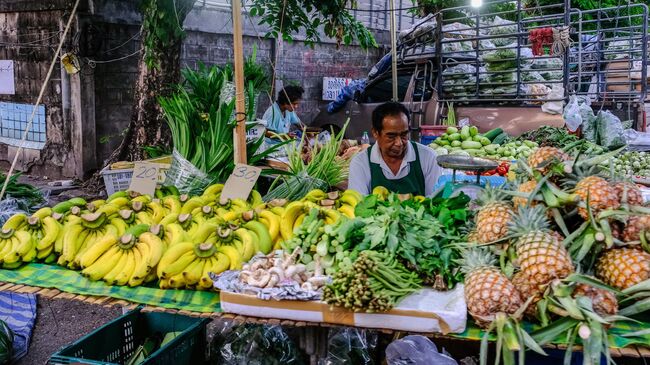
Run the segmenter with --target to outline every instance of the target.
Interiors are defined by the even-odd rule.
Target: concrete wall
[[[72,33],[75,38],[78,52],[82,57],[82,73],[69,78],[71,92],[78,96],[77,105],[73,103],[64,111],[62,93],[61,73],[57,64],[51,81],[44,98],[48,122],[46,147],[35,155],[34,172],[56,177],[65,176],[81,176],[95,168],[101,168],[105,159],[118,145],[131,117],[139,46],[140,15],[134,0],[86,0],[82,5]],[[286,83],[299,83],[306,91],[299,115],[303,120],[310,121],[318,112],[322,91],[322,77],[327,76],[359,78],[365,76],[369,70],[386,51],[385,47],[368,51],[353,46],[337,48],[333,42],[327,41],[312,48],[306,47],[298,34],[294,43],[277,43],[276,40],[262,38],[267,29],[244,17],[244,49],[247,56],[256,45],[258,61],[269,65],[278,57],[277,79]],[[0,4],[0,59],[12,59],[16,61],[17,94],[13,96],[0,95],[0,101],[34,102],[59,38],[56,33],[72,4],[72,0],[60,0],[44,2],[37,0],[2,0]],[[232,17],[229,11],[204,4],[199,0],[184,24],[187,36],[183,44],[181,61],[184,65],[195,68],[199,61],[209,65],[232,62]],[[378,28],[383,28],[382,13],[359,13],[359,19]],[[386,0],[361,0],[359,8],[377,7]],[[0,143],[0,160],[12,157],[6,145]],[[261,98],[258,108],[260,115],[269,104],[269,95]],[[388,44],[387,32],[379,30],[376,37],[381,44]],[[402,27],[410,26],[409,15],[400,20]],[[12,45],[19,42],[30,43],[29,47]],[[411,0],[402,0],[402,7],[408,7]],[[20,34],[38,34],[29,38]],[[93,110],[88,110],[88,105],[94,105]],[[87,93],[89,87],[95,92]]]

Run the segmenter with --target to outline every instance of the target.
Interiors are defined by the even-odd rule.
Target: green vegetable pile
[[[514,160],[527,157],[539,146],[536,143],[528,140],[508,142],[504,144],[508,139],[508,135],[499,128],[494,129],[482,135],[478,133],[478,129],[474,126],[466,126],[459,131],[454,127],[449,127],[446,132],[432,143],[428,146],[435,150],[438,155],[453,154],[457,154],[469,156],[474,156],[506,161]]]
[[[616,156],[612,160],[613,170],[616,176],[622,176],[633,177],[635,176],[648,178],[650,175],[650,156],[647,152],[627,151]]]
[[[356,237],[364,237],[355,247],[358,251],[371,250],[383,251],[394,255],[408,267],[416,272],[428,283],[441,290],[451,288],[463,278],[458,268],[457,261],[462,253],[455,243],[460,241],[463,234],[460,230],[470,218],[467,208],[470,198],[464,194],[448,199],[438,198],[425,200],[421,202],[412,199],[401,201],[396,194],[391,194],[383,200],[375,195],[370,195],[357,205],[354,213],[363,221],[364,225]]]
[[[323,297],[328,304],[344,307],[352,311],[380,312],[390,310],[404,297],[420,289],[422,284],[416,274],[406,269],[406,267],[389,254],[370,250],[361,252],[353,264],[349,267],[343,268],[334,275],[332,283],[324,288]]]
[[[320,215],[319,209],[312,208],[301,224],[294,232],[294,237],[282,243],[282,247],[288,252],[292,252],[299,246],[302,253],[299,258],[300,262],[306,265],[308,270],[313,271],[316,258],[320,259],[320,264],[327,275],[332,275],[343,265],[351,265],[357,257],[358,251],[354,251],[354,245],[360,241],[359,237],[353,238],[353,234],[359,234],[358,230],[365,224],[359,219],[351,219],[341,216],[335,224],[327,225]]]
[[[29,184],[17,182],[21,174],[22,173],[14,173],[10,178],[6,189],[5,196],[10,198],[17,199],[19,207],[27,211],[31,211],[35,207],[45,202],[42,192],[37,188]],[[4,184],[6,178],[6,174],[0,173],[0,184]]]
[[[553,147],[560,148],[568,152],[570,150],[575,150],[580,152],[585,155],[599,155],[605,153],[606,149],[592,142],[580,138],[575,135],[569,133],[567,129],[559,127],[543,126],[539,128],[522,134],[516,141],[530,140],[535,142],[541,147]]]

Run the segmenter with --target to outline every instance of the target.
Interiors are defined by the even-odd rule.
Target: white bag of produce
[[[541,108],[543,112],[551,114],[562,114],[563,110],[563,100],[559,100],[557,101],[550,101],[543,104]],[[564,89],[562,85],[554,84],[547,98],[548,99],[563,99],[564,95]]]
[[[569,101],[566,106],[564,110],[563,117],[566,125],[571,132],[575,132],[582,124],[583,121],[580,112],[580,107],[576,95],[571,95]]]

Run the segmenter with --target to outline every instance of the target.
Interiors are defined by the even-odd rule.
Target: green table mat
[[[219,293],[202,291],[186,290],[167,290],[144,286],[136,287],[110,286],[101,281],[95,282],[83,277],[79,272],[52,265],[32,263],[15,270],[0,269],[0,281],[18,284],[48,288],[55,288],[65,292],[82,295],[104,296],[128,301],[171,309],[184,310],[198,312],[221,312]]]
[[[626,321],[624,322],[616,322],[615,325],[608,330],[609,344],[611,348],[623,348],[632,345],[641,345],[645,347],[650,346],[650,334],[638,336],[624,337],[625,334],[650,329],[650,324],[645,322],[636,322]],[[457,334],[450,334],[450,336],[460,338],[480,341],[484,332],[472,321],[468,319],[467,328],[463,333]],[[529,333],[541,328],[541,326],[524,321],[523,326]],[[563,344],[565,345],[569,342],[564,338],[558,338],[553,344]],[[497,340],[493,335],[490,339]]]

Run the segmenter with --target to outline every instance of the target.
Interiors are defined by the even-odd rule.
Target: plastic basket
[[[129,188],[133,172],[133,168],[111,170],[109,165],[100,171],[103,178],[107,194],[109,196],[116,192],[126,190]],[[158,185],[162,185],[165,180],[167,171],[169,170],[172,159],[171,155],[154,159],[146,160],[144,162],[155,163],[159,165]]]
[[[155,333],[183,332],[151,355],[141,364],[154,365],[188,365],[201,364],[205,363],[206,337],[206,326],[212,320],[205,318],[196,318],[175,314],[151,312],[141,312],[139,307],[131,311],[99,328],[70,345],[60,350],[49,358],[48,364],[52,365],[65,364],[84,364],[103,365],[124,364],[143,342],[146,338]]]
[[[423,135],[422,137],[421,135],[420,143],[424,145],[428,145],[430,144],[438,138],[437,136],[427,136]]]

